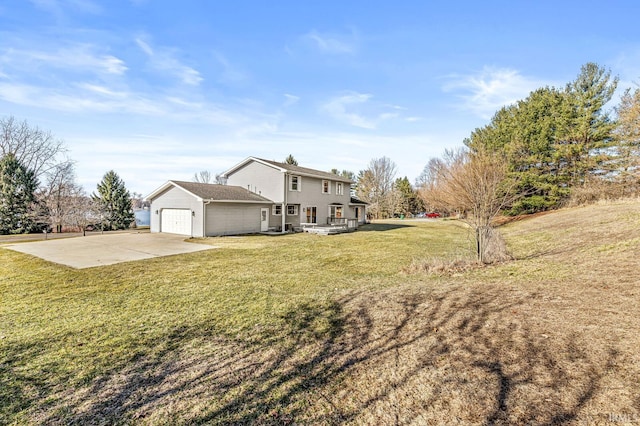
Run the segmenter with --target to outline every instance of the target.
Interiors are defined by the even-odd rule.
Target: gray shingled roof
[[[191,182],[170,180],[170,182],[199,197],[205,200],[224,201],[264,202],[267,203],[272,203],[274,202],[262,196],[252,192],[245,188],[237,186]]]
[[[351,180],[335,174],[330,172],[326,172],[308,168],[273,161],[254,157],[256,159],[272,165],[286,170],[293,173],[299,173],[299,174],[337,181],[352,183]]]

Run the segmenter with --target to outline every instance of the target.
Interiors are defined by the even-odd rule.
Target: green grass
[[[284,337],[297,328],[314,333],[325,333],[332,324],[316,315],[346,291],[386,288],[406,279],[400,271],[412,258],[434,252],[444,254],[460,251],[466,244],[467,232],[460,226],[450,222],[430,222],[417,225],[408,221],[366,226],[358,232],[327,237],[299,234],[278,237],[258,236],[207,239],[203,241],[221,247],[216,250],[84,270],[75,270],[0,248],[0,419],[26,419],[44,404],[56,404],[60,390],[85,386],[97,378],[122,369],[140,357],[152,357],[199,336],[220,336],[253,345],[286,344]],[[312,318],[292,320],[299,308],[315,313]]]
[[[211,238],[198,241],[220,249],[76,271],[0,247],[0,424],[441,424],[515,424],[606,423],[610,413],[636,417],[640,412],[637,384],[640,380],[640,314],[637,257],[640,247],[640,205],[638,201],[566,210],[500,227],[515,258],[512,262],[446,275],[409,274],[403,271],[415,260],[473,255],[468,230],[456,221],[391,221],[368,226],[357,232],[333,236],[296,235]]]

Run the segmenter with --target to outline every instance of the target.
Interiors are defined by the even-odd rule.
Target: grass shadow
[[[380,232],[413,227],[410,225],[399,224],[383,223],[368,223],[370,224],[361,225],[357,228],[359,232]]]
[[[462,422],[492,424],[555,424],[578,420],[585,406],[597,396],[607,375],[616,374],[617,351],[609,348],[596,356],[587,351],[588,343],[575,336],[546,337],[516,314],[525,297],[508,297],[495,290],[477,291],[458,288],[436,293],[418,290],[355,294],[333,301],[303,303],[282,315],[279,329],[263,330],[250,341],[217,335],[208,324],[177,328],[137,354],[126,364],[78,389],[68,389],[56,395],[47,394],[50,384],[43,392],[32,394],[30,386],[40,386],[17,379],[7,397],[16,396],[18,404],[4,408],[10,413],[27,410],[35,422],[46,424],[182,423],[197,424],[398,424],[438,422],[446,411]],[[19,358],[24,366],[35,355],[34,348],[18,348],[2,369],[3,383],[17,370]]]

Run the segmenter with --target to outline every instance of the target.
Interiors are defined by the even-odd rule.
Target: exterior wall
[[[353,218],[352,212],[349,208],[350,199],[349,184],[343,181],[343,195],[336,195],[336,181],[330,181],[331,194],[324,194],[322,191],[322,183],[323,179],[302,176],[301,185],[301,191],[289,191],[289,184],[287,181],[287,204],[299,204],[298,220],[302,222],[306,222],[306,213],[302,210],[308,206],[317,206],[317,224],[326,224],[329,213],[329,206],[333,203],[342,204],[343,210],[343,216],[346,218]],[[288,217],[286,222],[291,222]]]
[[[261,231],[260,226],[260,222],[261,208],[267,208],[271,209],[271,204],[235,203],[211,203],[206,206],[206,236],[236,235],[240,234],[257,233]]]
[[[288,223],[293,227],[299,227],[301,222],[302,206],[297,205],[298,211],[296,215],[288,215],[286,206],[283,211],[283,215],[285,216],[285,227]],[[280,229],[282,226],[282,215],[273,215],[273,204],[270,207],[270,214],[269,227],[274,228]],[[293,203],[288,204],[292,205]]]
[[[356,206],[350,206],[348,210],[349,212],[348,217],[351,218],[356,218],[356,209],[359,210],[357,218],[358,220],[358,224],[365,224],[366,222],[366,211],[365,206],[362,206],[358,205]]]
[[[247,188],[252,192],[259,194],[277,203],[283,203],[284,183],[284,175],[281,171],[257,162],[252,161],[230,174],[227,180],[227,184],[239,186]]]
[[[179,209],[189,209],[194,212],[192,219],[192,237],[202,237],[202,202],[197,200],[194,196],[187,193],[181,189],[175,187],[171,187],[164,192],[154,198],[151,202],[150,232],[161,232],[160,223],[161,211],[166,208]]]

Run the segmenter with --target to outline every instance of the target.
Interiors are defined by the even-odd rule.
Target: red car
[[[430,212],[432,213],[427,213],[426,216],[428,218],[439,218],[441,215],[439,213],[435,212]]]

